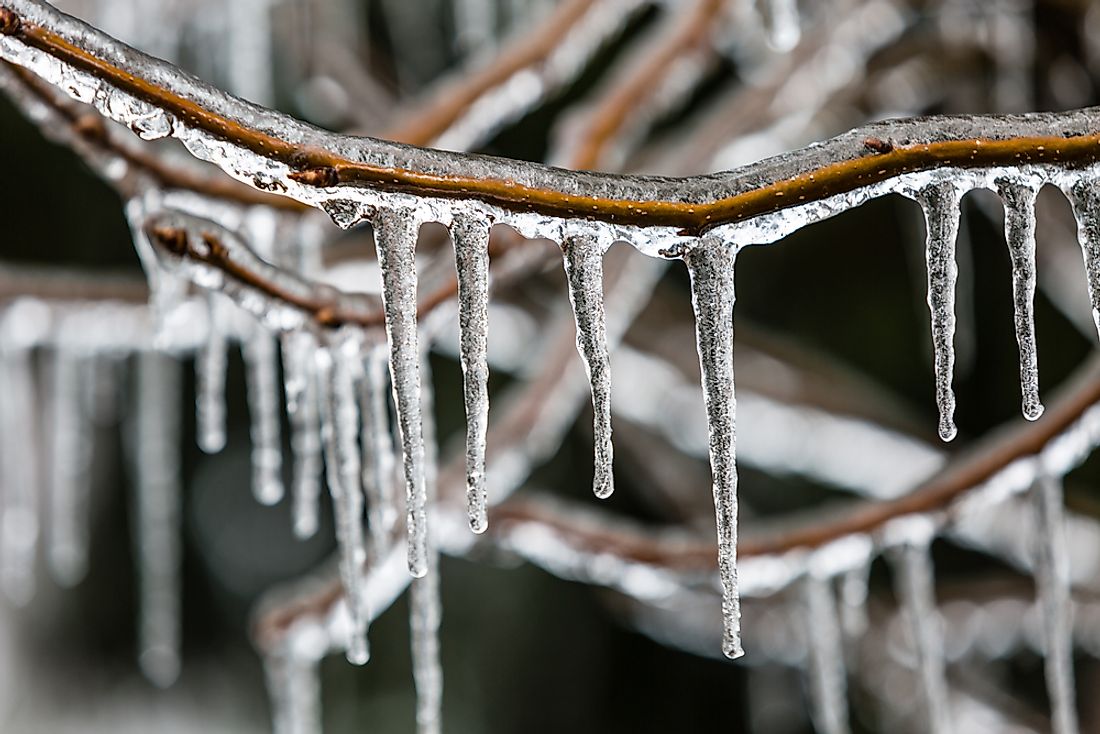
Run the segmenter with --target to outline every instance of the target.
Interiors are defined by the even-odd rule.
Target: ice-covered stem
[[[1023,415],[1030,420],[1037,420],[1044,410],[1039,396],[1037,352],[1035,336],[1034,313],[1034,296],[1036,285],[1035,260],[1035,202],[1039,187],[1006,181],[1000,183],[998,190],[1004,203],[1005,213],[1005,234],[1012,262],[1013,280],[1014,320],[1020,358],[1020,370]]]
[[[428,150],[326,132],[237,99],[132,49],[36,0],[5,0],[5,5],[18,20],[0,40],[0,56],[44,71],[43,54],[152,106],[180,123],[177,132],[225,143],[226,157],[205,143],[197,150],[232,171],[239,152],[269,161],[273,176],[242,176],[245,182],[315,203],[349,186],[437,199],[478,200],[514,214],[533,212],[561,219],[583,218],[635,227],[668,227],[689,234],[869,187],[907,173],[943,168],[1018,168],[1028,163],[1080,167],[1100,160],[1097,109],[1013,116],[933,117],[871,124],[822,143],[725,173],[681,179],[620,176],[560,170],[536,164]]]
[[[740,611],[737,587],[737,478],[735,462],[735,401],[733,375],[733,328],[735,247],[709,238],[684,256],[690,274],[704,397],[709,429],[709,449],[718,540],[718,568],[722,588],[724,629],[723,652],[733,659],[743,654],[740,641]]]

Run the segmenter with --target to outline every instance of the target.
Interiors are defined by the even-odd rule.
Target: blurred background
[[[731,0],[711,2],[660,0],[70,0],[57,6],[224,89],[326,128],[578,168],[677,175],[724,170],[834,135],[869,121],[911,115],[1063,110],[1095,104],[1100,73],[1100,8],[1084,0]],[[3,531],[33,565],[33,596],[23,578],[0,609],[0,728],[5,732],[258,732],[272,729],[263,667],[250,633],[262,598],[272,589],[314,573],[332,579],[333,525],[327,504],[313,538],[295,538],[289,500],[267,507],[253,500],[247,364],[235,347],[228,350],[225,449],[211,455],[196,448],[194,346],[175,349],[177,391],[156,410],[178,414],[182,662],[178,680],[163,689],[144,678],[138,664],[140,577],[134,459],[141,438],[137,356],[153,339],[143,309],[148,293],[124,208],[142,189],[111,186],[97,163],[58,138],[57,122],[16,93],[0,97],[0,149],[9,174],[0,203],[0,295],[4,341],[32,345],[29,381],[7,367],[0,400],[34,421],[0,426],[0,490],[26,514],[5,516]],[[923,215],[912,201],[888,196],[738,257],[737,352],[741,526],[749,534],[840,509],[860,497],[893,498],[932,476],[955,454],[1020,415],[1019,370],[1012,315],[1012,277],[998,197],[983,190],[965,196],[958,248],[957,440],[939,443],[928,327]],[[792,585],[745,599],[745,659],[721,660],[717,595],[704,588],[659,604],[594,571],[543,571],[517,541],[488,539],[442,559],[443,728],[453,732],[812,732],[804,599]],[[516,497],[594,523],[709,540],[714,524],[687,274],[675,265],[662,273],[612,361],[615,377],[616,493],[604,503],[591,498],[591,410],[584,407],[546,459],[534,457]],[[1031,516],[1009,500],[975,525],[938,536],[932,548],[957,731],[1051,731],[1030,560]],[[922,730],[907,641],[887,562],[874,560],[864,600],[859,579],[839,582],[852,731]],[[1037,328],[1042,395],[1051,395],[1095,350],[1096,336],[1070,207],[1057,191],[1039,194]],[[372,660],[361,668],[332,653],[319,666],[325,732],[416,730],[407,605],[403,595],[371,625]],[[549,336],[567,304],[561,268],[543,258],[500,280],[490,318],[493,399],[524,390],[556,343]],[[1100,549],[1100,465],[1090,459],[1064,478],[1077,625],[1075,666],[1082,731],[1100,731],[1094,685],[1100,685],[1097,553]],[[309,277],[359,291],[373,255],[370,233],[311,220],[321,244],[310,255]],[[432,331],[436,419],[444,457],[461,442],[465,424],[454,325]],[[49,488],[75,470],[86,493],[78,519],[51,502]],[[49,551],[61,524],[72,521],[88,560],[74,569]],[[77,449],[58,449],[64,433],[68,384],[79,384]],[[174,140],[146,145],[172,165],[193,165]],[[291,426],[282,418],[283,477],[292,483]],[[85,318],[97,304],[123,304],[126,315]],[[421,253],[432,262],[450,256],[423,236]],[[19,332],[29,312],[45,324],[37,336]]]

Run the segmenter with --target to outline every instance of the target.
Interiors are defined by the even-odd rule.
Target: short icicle
[[[1023,416],[1029,420],[1036,420],[1042,415],[1044,408],[1040,400],[1034,317],[1034,297],[1036,286],[1035,243],[1035,203],[1037,192],[1036,187],[1014,183],[1002,183],[998,188],[1005,208],[1005,234],[1012,261],[1014,313],[1015,330],[1019,349]]]
[[[180,505],[181,501],[179,428],[181,420],[179,401],[181,370],[177,360],[162,353],[148,351],[138,354],[136,412],[131,441],[135,458],[136,526],[135,533],[139,583],[139,663],[146,676],[156,685],[166,687],[177,679],[180,667],[181,604],[180,599],[181,577]]]
[[[937,734],[948,734],[953,730],[945,673],[945,661],[943,643],[935,597],[933,569],[927,539],[904,544],[892,550],[891,557],[894,566],[896,591],[913,643],[918,670],[928,731]]]
[[[1086,271],[1088,290],[1090,297],[1094,322],[1100,335],[1100,191],[1096,182],[1089,177],[1081,176],[1065,191],[1072,206],[1077,225],[1077,233]]]
[[[321,446],[319,407],[319,390],[315,356],[318,346],[315,338],[307,332],[292,332],[283,335],[281,341],[286,403],[289,422],[291,448],[294,462],[292,484],[292,516],[295,535],[302,539],[311,537],[317,532],[319,524],[319,498],[321,487],[320,477],[323,469]]]
[[[921,190],[916,197],[924,212],[927,232],[926,249],[928,272],[928,303],[931,315],[931,327],[935,370],[936,398],[940,413],[939,434],[944,441],[950,441],[956,436],[957,430],[954,421],[955,397],[952,385],[954,368],[955,298],[957,275],[955,249],[960,217],[961,192],[950,182],[938,182]]]
[[[225,384],[227,364],[227,341],[221,318],[218,294],[208,293],[207,298],[208,328],[206,341],[197,352],[195,358],[196,384],[196,424],[197,443],[200,449],[207,453],[216,453],[224,449],[226,442],[226,424]]]
[[[489,227],[487,222],[474,216],[456,217],[451,229],[454,246],[457,272],[461,363],[463,372],[467,427],[466,442],[467,508],[470,527],[477,534],[487,529],[487,498],[485,472],[486,437],[488,417],[488,363],[487,346],[489,283]]]
[[[849,731],[847,693],[847,684],[841,628],[832,586],[828,578],[822,578],[810,572],[803,578],[802,589],[805,617],[804,631],[807,638],[812,711],[816,730],[824,734],[843,734]]]
[[[363,534],[363,503],[358,436],[358,419],[352,373],[345,362],[350,358],[327,350],[317,354],[322,388],[322,438],[325,450],[326,474],[333,502],[338,546],[340,555],[340,572],[346,596],[351,625],[347,656],[352,664],[365,664],[369,658],[367,635],[369,611],[366,607],[363,590],[366,556]]]
[[[377,254],[383,281],[382,297],[390,352],[390,372],[402,445],[407,508],[408,565],[413,577],[422,577],[427,573],[426,540],[426,503],[423,466],[424,448],[421,419],[421,386],[417,323],[417,279],[415,252],[420,222],[411,210],[384,210],[377,211],[374,221]]]
[[[252,488],[257,501],[265,505],[272,505],[280,501],[284,494],[282,475],[281,414],[279,404],[280,385],[278,374],[276,336],[258,327],[241,346],[247,374],[247,396],[251,423],[250,434],[252,445]]]
[[[1036,520],[1035,529],[1035,578],[1042,614],[1044,639],[1046,647],[1045,669],[1047,688],[1051,702],[1053,730],[1054,734],[1075,734],[1079,730],[1075,704],[1073,660],[1073,625],[1061,479],[1051,476],[1042,476],[1033,489]]]
[[[872,561],[868,558],[867,562],[845,572],[841,575],[839,581],[840,615],[841,625],[845,638],[850,642],[858,640],[866,632],[869,625],[867,609],[869,579]]]
[[[360,405],[361,437],[363,454],[363,484],[366,495],[371,556],[377,558],[385,552],[396,517],[395,486],[395,461],[389,409],[387,363],[385,349],[368,347],[360,379],[362,383],[358,390]]]
[[[718,541],[718,564],[723,596],[722,605],[724,623],[723,652],[732,659],[743,655],[740,637],[740,609],[737,580],[736,555],[737,531],[737,479],[735,459],[735,403],[733,360],[734,267],[736,251],[733,247],[711,238],[706,238],[684,256],[690,274],[704,401],[708,418],[709,446]]]
[[[0,448],[2,455],[2,526],[0,530],[0,582],[7,597],[14,605],[26,605],[35,593],[35,559],[40,527],[38,498],[41,466],[37,449],[39,415],[35,408],[35,382],[32,349],[26,345],[14,345],[6,328],[0,330],[5,339],[0,342],[0,417]],[[18,328],[15,314],[8,314],[3,325]]]
[[[594,414],[593,427],[595,461],[593,487],[596,497],[608,498],[613,493],[613,457],[611,415],[611,371],[607,341],[603,291],[603,261],[604,249],[595,237],[587,235],[574,235],[566,238],[562,245],[570,298],[577,326],[577,345],[590,381]]]
[[[272,711],[273,729],[274,734],[321,734],[320,680],[319,661],[291,654],[269,653],[263,659]]]

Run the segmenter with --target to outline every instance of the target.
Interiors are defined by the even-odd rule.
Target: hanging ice
[[[1036,517],[1035,532],[1035,579],[1042,612],[1044,640],[1046,648],[1045,667],[1047,686],[1051,702],[1054,734],[1076,734],[1078,727],[1075,703],[1073,661],[1073,628],[1061,480],[1051,476],[1041,476],[1033,490]]]
[[[325,449],[326,474],[333,503],[340,557],[340,571],[352,625],[347,657],[353,664],[364,664],[369,658],[367,635],[369,616],[363,593],[363,579],[366,556],[363,538],[363,502],[358,435],[358,420],[352,375],[346,362],[348,356],[325,351],[317,354],[322,383],[322,438]]]
[[[319,515],[320,476],[322,469],[318,383],[315,359],[317,344],[313,336],[305,332],[293,332],[282,335],[282,348],[285,396],[291,436],[290,440],[294,461],[292,485],[292,510],[294,533],[300,538],[312,537],[318,529]]]
[[[476,533],[483,533],[487,526],[487,506],[485,476],[486,435],[488,419],[488,371],[487,348],[489,269],[489,228],[487,223],[474,217],[456,217],[452,227],[458,282],[458,291],[461,363],[463,372],[467,426],[466,445],[467,506],[470,527]]]
[[[842,734],[849,731],[848,720],[847,685],[840,623],[838,617],[835,597],[828,578],[821,578],[810,572],[803,579],[803,601],[806,617],[804,631],[808,641],[808,648],[811,700],[816,731],[825,734]]]
[[[845,572],[841,575],[839,583],[840,609],[841,626],[845,636],[849,641],[858,640],[867,630],[869,622],[867,612],[868,586],[871,563],[869,558],[866,563]]]
[[[181,489],[180,484],[179,428],[181,420],[179,407],[180,365],[175,359],[156,352],[141,352],[137,360],[137,386],[135,422],[131,436],[135,458],[136,526],[135,534],[140,594],[139,663],[146,676],[158,686],[169,686],[178,676],[180,665],[180,571],[181,556],[179,534]]]
[[[290,653],[265,654],[264,665],[271,704],[274,734],[320,734],[321,726],[319,661]]]
[[[1094,322],[1100,334],[1100,197],[1097,190],[1097,183],[1087,177],[1081,176],[1069,187],[1066,193],[1072,205],[1077,225],[1078,239],[1083,255]]]
[[[923,189],[916,195],[925,215],[927,232],[928,302],[931,314],[931,326],[935,368],[936,398],[940,413],[939,434],[944,441],[951,441],[958,432],[954,423],[955,398],[952,386],[954,364],[955,296],[957,269],[955,258],[955,246],[959,225],[961,193],[951,182],[941,181]]]
[[[402,445],[407,508],[408,558],[409,569],[413,576],[422,577],[426,572],[426,514],[423,466],[424,446],[421,422],[419,353],[417,325],[417,278],[415,251],[420,223],[411,211],[382,209],[373,218],[378,261],[382,272],[383,289],[382,294],[387,332],[390,348],[390,371]]]
[[[380,558],[388,546],[390,533],[395,521],[394,471],[395,461],[389,412],[387,362],[384,348],[368,348],[361,377],[362,383],[359,387],[361,434],[363,457],[363,484],[366,494],[372,558]]]
[[[1029,420],[1037,420],[1042,414],[1044,409],[1039,397],[1037,355],[1034,320],[1034,296],[1036,285],[1035,262],[1035,210],[1036,188],[1018,183],[1001,183],[998,188],[1005,207],[1005,234],[1012,260],[1015,331],[1019,348],[1023,415]]]
[[[570,299],[577,324],[577,345],[590,380],[594,415],[593,428],[595,461],[593,487],[596,497],[605,498],[613,493],[613,456],[611,420],[611,373],[607,342],[603,292],[603,249],[595,238],[587,235],[575,235],[567,238],[562,245]]]
[[[684,256],[690,275],[704,398],[708,421],[710,458],[718,540],[718,563],[723,595],[722,605],[724,622],[723,652],[734,659],[743,654],[740,639],[740,609],[737,584],[736,553],[737,531],[737,478],[735,460],[735,400],[733,374],[733,325],[735,248],[711,238],[705,238]]]
[[[196,424],[197,442],[200,449],[207,453],[217,453],[226,446],[226,434],[225,377],[227,366],[227,344],[222,322],[222,310],[219,306],[220,295],[210,292],[207,297],[208,328],[206,341],[197,352],[195,357],[196,379]]]
[[[772,47],[779,51],[784,52],[793,48],[799,41],[801,37],[800,19],[796,0],[757,0],[758,9],[761,14],[768,36],[768,40]]]
[[[252,446],[252,488],[257,501],[270,506],[280,501],[284,494],[282,478],[282,449],[280,435],[281,412],[279,406],[279,387],[276,341],[274,336],[258,326],[241,346],[247,374],[247,394],[251,424],[250,435]]]
[[[936,607],[933,571],[927,543],[930,538],[907,543],[893,550],[891,558],[894,566],[896,591],[913,643],[923,697],[923,710],[927,713],[928,731],[938,734],[949,734],[952,728],[945,674],[945,663],[939,613]]]

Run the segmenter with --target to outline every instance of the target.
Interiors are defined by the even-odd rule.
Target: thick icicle
[[[724,624],[723,651],[728,657],[735,658],[743,654],[740,638],[740,609],[737,582],[736,555],[737,529],[737,479],[735,459],[735,398],[733,376],[733,326],[735,249],[722,242],[707,238],[684,256],[690,275],[704,398],[708,421],[710,458],[719,552],[718,563],[723,595],[722,605]]]
[[[87,569],[88,531],[87,519],[89,494],[91,490],[92,428],[84,410],[83,392],[87,385],[80,369],[91,365],[63,346],[54,350],[52,382],[51,468],[49,501],[50,505],[47,552],[50,569],[55,579],[63,586],[71,586],[83,579]]]
[[[806,618],[804,628],[808,643],[808,653],[812,710],[816,730],[825,734],[841,734],[849,731],[848,720],[847,685],[841,630],[836,603],[831,585],[828,579],[808,573],[803,580],[803,599]]]
[[[15,344],[5,328],[5,340],[0,342],[0,434],[0,449],[3,453],[2,522],[0,529],[0,581],[9,600],[18,605],[25,605],[33,597],[35,586],[34,566],[39,533],[39,513],[37,500],[40,477],[40,462],[37,443],[38,421],[35,406],[35,386],[32,349],[27,345]],[[9,313],[4,320],[7,328],[19,328],[16,314]]]
[[[340,550],[340,569],[352,625],[347,657],[353,664],[364,664],[369,658],[367,635],[369,616],[363,593],[363,582],[366,558],[363,536],[363,502],[358,435],[358,421],[353,376],[345,361],[349,357],[325,351],[317,354],[322,382],[322,438],[325,449],[326,473],[334,507],[337,540]]]
[[[590,380],[594,415],[593,431],[595,460],[593,487],[596,497],[605,498],[613,493],[613,457],[611,419],[611,371],[607,342],[603,292],[603,249],[596,238],[585,235],[575,235],[567,238],[562,245],[570,298],[577,325],[577,345]]]
[[[156,352],[141,352],[137,361],[136,423],[131,437],[135,457],[136,523],[135,537],[140,593],[139,663],[146,676],[157,686],[168,686],[177,678],[180,666],[180,503],[181,499],[179,429],[181,418],[179,406],[180,366],[178,360]]]
[[[385,350],[372,348],[366,355],[359,389],[361,432],[363,451],[363,484],[366,496],[372,558],[380,558],[387,548],[389,536],[396,518],[394,489],[395,481],[395,462],[389,411],[387,361]]]
[[[917,541],[893,549],[891,557],[895,568],[896,590],[912,638],[924,700],[921,708],[926,712],[928,731],[938,734],[947,734],[953,730],[945,674],[945,662],[940,620],[935,601],[933,569],[927,543]]]
[[[274,335],[258,327],[241,346],[247,374],[247,395],[251,422],[250,435],[252,446],[252,489],[257,501],[268,506],[280,501],[284,494],[282,475],[282,451],[280,431],[279,384],[276,341]]]
[[[954,365],[955,299],[957,268],[955,257],[955,245],[959,226],[961,193],[951,182],[939,182],[923,189],[916,195],[925,215],[927,234],[926,251],[928,270],[928,303],[931,314],[931,326],[935,369],[936,397],[940,412],[939,435],[945,441],[953,440],[957,432],[954,422],[955,397],[952,385]]]
[[[1073,628],[1061,480],[1055,477],[1043,475],[1033,489],[1036,519],[1035,544],[1035,577],[1042,613],[1046,657],[1045,668],[1047,686],[1052,708],[1053,734],[1076,734],[1078,726],[1075,704],[1073,661]]]
[[[439,556],[430,528],[426,543],[427,557],[427,572],[422,578],[414,579],[410,589],[410,625],[413,671],[417,702],[416,707],[417,729],[419,734],[438,734],[441,730],[443,679],[440,658],[439,631],[442,612],[440,597]],[[422,408],[424,412],[423,425],[425,441],[425,488],[429,507],[435,502],[437,488],[437,450],[433,411],[433,392],[426,358],[423,364]]]
[[[456,217],[452,227],[458,282],[458,292],[461,365],[463,372],[467,426],[466,443],[467,505],[470,528],[477,534],[487,529],[487,500],[485,478],[485,458],[488,415],[488,370],[487,347],[489,268],[489,228],[487,223],[474,217]]]
[[[1087,278],[1087,283],[1092,307],[1093,317],[1098,333],[1100,333],[1100,194],[1097,183],[1086,177],[1081,177],[1066,191],[1074,212],[1077,225],[1078,240],[1082,251]]]
[[[207,453],[217,453],[226,446],[226,431],[225,378],[227,366],[227,343],[218,302],[220,296],[211,292],[207,298],[208,328],[206,340],[195,356],[196,382],[196,424],[197,442],[200,449]]]
[[[321,734],[321,722],[319,661],[289,654],[267,654],[263,660],[271,703],[274,734]]]
[[[1005,233],[1012,261],[1015,329],[1019,349],[1023,415],[1029,420],[1037,420],[1042,414],[1044,409],[1039,397],[1038,371],[1034,319],[1034,296],[1036,285],[1035,260],[1035,202],[1037,191],[1035,187],[1013,183],[1004,183],[999,186],[999,193],[1004,203],[1005,215]]]
[[[390,354],[390,371],[402,445],[407,504],[408,564],[412,576],[421,577],[427,572],[426,553],[426,506],[423,463],[424,449],[421,420],[421,396],[417,323],[417,278],[415,251],[420,222],[410,210],[379,210],[374,219],[376,247],[383,283],[382,295]]]
[[[304,332],[295,332],[282,335],[282,346],[284,381],[288,419],[291,433],[290,440],[294,461],[292,485],[292,512],[294,533],[300,538],[310,538],[317,532],[319,521],[320,476],[323,468],[321,448],[318,387],[315,360],[317,345],[312,335]]]

